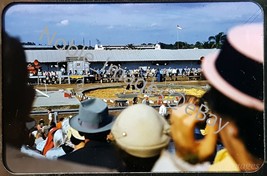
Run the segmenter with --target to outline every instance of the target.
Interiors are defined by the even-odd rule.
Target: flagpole
[[[177,40],[176,38],[177,44],[177,49],[179,49],[179,45],[178,36],[178,31],[179,29],[177,27]]]
[[[177,40],[176,38],[177,42],[177,49],[179,49],[179,43],[178,39],[180,38],[178,38],[179,34],[178,36],[178,31],[182,29],[179,25],[176,25],[177,31]]]

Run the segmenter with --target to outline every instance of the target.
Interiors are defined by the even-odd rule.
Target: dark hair
[[[254,109],[246,107],[230,99],[214,88],[213,87],[203,96],[208,103],[209,108],[214,112],[220,114],[222,119],[228,118],[234,121],[238,128],[239,136],[248,150],[253,155],[259,158],[259,159],[263,159],[264,152],[263,133],[263,112],[258,111]]]
[[[205,58],[204,55],[203,57],[202,55],[198,61],[199,66],[201,63],[201,61],[202,63]]]
[[[138,97],[134,97],[133,99],[133,103],[136,104],[138,100]]]
[[[150,172],[152,169],[155,163],[158,159],[160,155],[159,154],[155,156],[151,157],[144,158],[138,157],[131,155],[123,150],[119,148],[118,147],[119,154],[120,152],[121,157],[125,163],[126,165],[126,171],[129,172]]]
[[[84,141],[85,140],[82,140],[75,138],[72,134],[70,140],[72,144],[77,145]]]
[[[39,125],[40,124],[44,123],[43,124],[45,123],[43,119],[40,119],[39,121]]]
[[[53,120],[50,124],[49,130],[48,130],[49,132],[52,128],[56,127],[56,124]]]
[[[110,130],[107,130],[107,131],[96,133],[88,133],[80,132],[79,130],[79,133],[80,135],[85,137],[85,139],[88,139],[94,141],[107,141],[107,136],[110,132]]]

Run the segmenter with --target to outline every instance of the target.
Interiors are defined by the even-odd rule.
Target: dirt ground
[[[49,84],[46,86],[48,91],[51,90],[56,90],[63,89],[72,88],[76,91],[81,91],[79,90],[89,88],[93,86],[97,86],[101,87],[107,85],[122,85],[126,87],[126,84],[123,82],[120,82],[116,83],[95,83],[79,84]],[[207,83],[207,81],[203,80],[205,81],[173,81],[159,82],[155,82],[155,84],[165,84],[184,85],[197,85],[201,86],[202,85],[206,85]],[[45,85],[35,85],[34,88],[36,88],[40,90],[45,90]]]
[[[41,85],[35,85],[34,88],[43,91],[47,90],[48,91],[56,91],[62,89],[66,90],[67,89],[72,89],[76,92],[81,92],[85,90],[89,89],[93,87],[97,89],[97,87],[116,86],[116,85],[121,86],[125,86],[126,88],[126,84],[123,82],[119,82],[121,83],[98,83],[78,84],[59,84]],[[154,83],[157,84],[161,84],[169,85],[167,84],[180,85],[184,85],[203,86],[207,84],[207,82],[205,81],[169,81],[171,82],[166,82]],[[46,114],[42,114],[44,115],[36,115],[32,116],[37,122],[41,119],[44,119],[47,124],[48,122],[48,115]],[[73,114],[60,114],[58,115],[58,119],[62,117],[67,117],[76,115],[75,113]],[[76,109],[79,107],[69,106],[63,106],[59,108],[62,109]],[[121,111],[119,110],[115,110],[117,111],[110,111],[111,114],[115,116],[118,116]],[[33,111],[37,111],[39,110],[38,108],[34,108]],[[108,88],[107,90],[104,91],[108,91]]]

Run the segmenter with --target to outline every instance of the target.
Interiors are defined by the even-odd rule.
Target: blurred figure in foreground
[[[75,164],[70,164],[66,162],[52,161],[44,159],[36,159],[25,154],[21,153],[20,149],[24,146],[32,146],[34,142],[34,138],[31,134],[32,128],[35,128],[35,120],[29,117],[35,94],[35,90],[28,85],[28,77],[26,59],[24,51],[18,39],[10,37],[5,33],[3,31],[2,42],[3,46],[2,65],[2,103],[3,107],[2,111],[3,135],[3,150],[1,150],[3,157],[3,162],[7,170],[0,169],[0,175],[10,175],[10,171],[14,173],[29,173],[74,172],[88,172],[92,171],[107,172],[111,170],[109,169],[97,167],[86,167]]]
[[[222,118],[226,122],[228,120],[229,124],[219,132],[223,144],[230,155],[236,163],[236,168],[232,168],[232,170],[248,171],[254,171],[260,168],[263,161],[264,150],[263,125],[263,112],[264,108],[263,99],[263,64],[264,58],[263,49],[263,24],[252,24],[236,27],[230,31],[220,54],[207,56],[202,64],[203,73],[212,86],[205,96],[209,107],[217,116]],[[209,170],[216,170],[225,164],[230,160],[226,159],[215,164]],[[219,120],[217,120],[217,125],[219,125]]]
[[[162,150],[167,147],[170,140],[168,135],[169,131],[169,125],[165,119],[153,108],[147,105],[141,104],[137,104],[129,107],[122,111],[116,119],[112,128],[111,132],[116,144],[120,150],[121,155],[127,166],[126,172],[150,172],[154,164],[159,157]]]
[[[175,144],[176,151],[174,156],[165,151],[155,166],[152,171],[208,171],[254,171],[260,168],[263,162],[264,155],[263,120],[263,111],[264,107],[263,100],[263,24],[252,24],[237,27],[230,30],[220,53],[206,56],[202,64],[202,70],[206,78],[212,86],[204,96],[207,103],[212,113],[212,118],[205,119],[207,116],[206,111],[200,109],[201,107],[191,108],[188,113],[188,104],[184,104],[181,108],[172,109],[171,120],[171,134]],[[222,152],[217,153],[222,154],[221,157],[216,156],[213,165],[205,162],[214,151],[218,133],[225,148]],[[200,119],[207,121],[206,134],[202,140],[198,140],[194,139],[194,130]],[[205,112],[199,114],[200,111]]]
[[[112,144],[107,142],[107,136],[110,132],[111,127],[113,123],[113,116],[109,115],[108,110],[107,104],[99,98],[93,98],[81,102],[79,109],[79,114],[71,118],[69,122],[70,126],[79,132],[79,134],[85,138],[85,146],[82,148],[72,152],[66,155],[59,157],[59,159],[78,163],[91,166],[99,166],[108,168],[113,169],[117,171],[124,171],[124,167],[123,162],[115,148]]]

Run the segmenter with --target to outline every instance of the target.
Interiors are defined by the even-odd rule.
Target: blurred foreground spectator
[[[29,116],[34,98],[35,94],[35,90],[27,84],[28,80],[28,74],[25,54],[21,45],[17,39],[10,37],[5,33],[3,31],[2,42],[3,46],[2,65],[2,100],[3,110],[2,108],[3,146],[4,150],[1,150],[3,157],[3,162],[7,170],[16,173],[33,173],[80,172],[93,172],[91,171],[107,172],[111,170],[109,169],[97,167],[85,167],[81,165],[59,161],[52,161],[44,159],[37,159],[23,153],[19,150],[25,146],[34,146],[34,137],[31,132],[35,125],[35,121]],[[0,171],[0,175],[6,175],[11,174],[2,168]]]
[[[150,172],[153,166],[159,157],[162,150],[168,146],[170,140],[169,133],[169,125],[167,121],[153,108],[147,105],[142,104],[138,104],[129,107],[121,112],[119,116],[117,117],[113,126],[111,132],[116,144],[120,150],[121,155],[127,166],[126,172]]]
[[[175,144],[176,151],[174,156],[167,152],[163,153],[161,157],[152,170],[165,172],[180,171],[254,171],[260,168],[263,162],[264,155],[263,120],[263,112],[264,108],[263,99],[263,62],[264,58],[263,49],[263,24],[250,24],[236,27],[230,30],[220,53],[206,56],[202,64],[202,70],[206,78],[212,86],[204,96],[207,104],[213,114],[213,118],[207,119],[207,125],[205,137],[199,141],[194,138],[194,130],[199,121],[196,117],[200,108],[191,109],[189,114],[186,108],[189,104],[186,104],[180,108],[173,109],[171,116],[171,134]],[[213,164],[209,166],[209,163],[205,162],[214,151],[218,133],[225,148],[217,153]]]
[[[95,98],[93,99],[89,99],[81,102],[79,109],[79,115],[75,116],[70,119],[70,126],[78,131],[81,136],[84,136],[85,140],[85,146],[82,148],[72,152],[66,155],[59,157],[59,159],[78,163],[91,166],[100,166],[105,167],[119,171],[124,171],[124,166],[122,161],[118,153],[115,148],[112,144],[107,142],[106,138],[110,131],[113,121],[113,117],[109,115],[108,111],[108,107],[106,103],[100,99]]]

